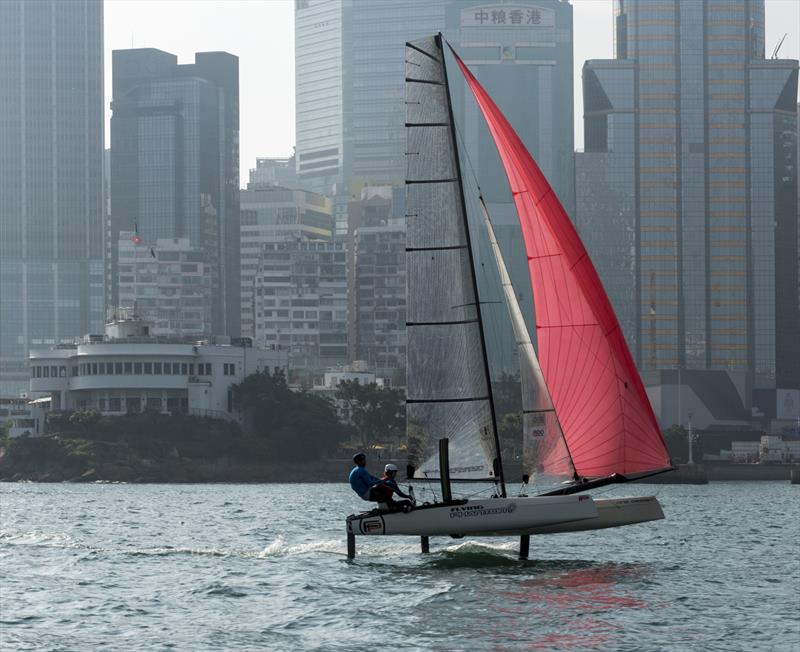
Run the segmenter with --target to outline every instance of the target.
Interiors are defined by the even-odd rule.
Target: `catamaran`
[[[654,496],[598,499],[584,492],[610,484],[626,482],[672,470],[665,443],[617,319],[595,269],[573,225],[548,182],[503,114],[448,43],[451,54],[475,99],[496,146],[509,183],[527,254],[535,313],[538,358],[525,322],[485,205],[479,197],[480,210],[502,286],[505,303],[517,345],[522,393],[522,491],[510,497],[500,446],[480,300],[442,38],[441,34],[406,44],[406,84],[407,174],[406,182],[407,276],[407,422],[409,479],[440,487],[440,498],[418,506],[409,513],[374,510],[347,517],[348,557],[354,557],[356,535],[420,535],[423,553],[429,551],[429,536],[520,536],[520,558],[529,556],[530,535],[600,529],[664,519],[662,508]],[[475,483],[488,483],[491,496],[475,498]],[[531,486],[546,488],[535,495],[528,495]]]

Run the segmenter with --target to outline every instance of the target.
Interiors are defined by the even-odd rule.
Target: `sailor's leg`
[[[529,553],[530,535],[522,535],[520,538],[520,544],[519,559],[528,559]]]
[[[421,547],[421,551],[424,555],[425,554],[429,553],[429,537],[427,536],[422,536],[420,537]]]
[[[348,529],[347,534],[347,557],[352,560],[355,557],[356,551],[355,534]]]

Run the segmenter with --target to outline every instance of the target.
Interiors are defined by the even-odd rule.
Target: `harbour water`
[[[222,485],[0,484],[0,650],[346,650],[383,648],[401,650],[800,650],[800,489],[786,482],[617,487],[603,495],[658,495],[668,520],[600,532],[532,537],[530,560],[517,561],[515,539],[432,539],[430,555],[419,555],[419,541],[410,537],[358,538],[359,556],[352,562],[345,558],[344,516],[364,506],[344,484]]]

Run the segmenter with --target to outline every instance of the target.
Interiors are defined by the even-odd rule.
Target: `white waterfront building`
[[[250,338],[217,337],[205,340],[192,340],[152,335],[152,324],[122,310],[106,326],[105,335],[87,335],[80,342],[30,350],[29,358],[31,368],[30,391],[32,395],[50,397],[50,410],[92,410],[109,415],[148,411],[163,413],[183,413],[235,419],[232,388],[247,376],[261,370],[286,370],[287,352],[253,348]]]

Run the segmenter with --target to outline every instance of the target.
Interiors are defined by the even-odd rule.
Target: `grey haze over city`
[[[601,277],[662,427],[686,424],[780,430],[796,421],[800,407],[800,351],[798,339],[797,61],[800,44],[800,4],[791,0],[660,1],[532,0],[485,2],[458,0],[310,0],[255,2],[2,1],[3,94],[2,313],[0,317],[0,394],[11,401],[39,400],[35,408],[123,413],[147,408],[227,414],[235,408],[227,388],[258,368],[284,369],[295,387],[324,387],[334,372],[405,388],[407,333],[403,43],[440,30],[491,93],[537,161],[574,222]],[[529,331],[535,330],[529,273],[516,213],[494,146],[460,77],[452,76],[452,102],[473,229],[478,215],[477,184],[488,209]],[[188,366],[176,360],[80,362],[75,342],[130,344],[147,337],[212,347],[253,348],[253,360],[227,359]],[[495,377],[518,374],[516,343],[499,300],[501,289],[486,236],[477,234],[473,250],[485,308],[486,347]],[[217,366],[230,378],[203,398],[188,381],[154,376],[215,377]]]
[[[0,0],[0,650],[488,650],[800,651],[800,183],[800,0]]]

